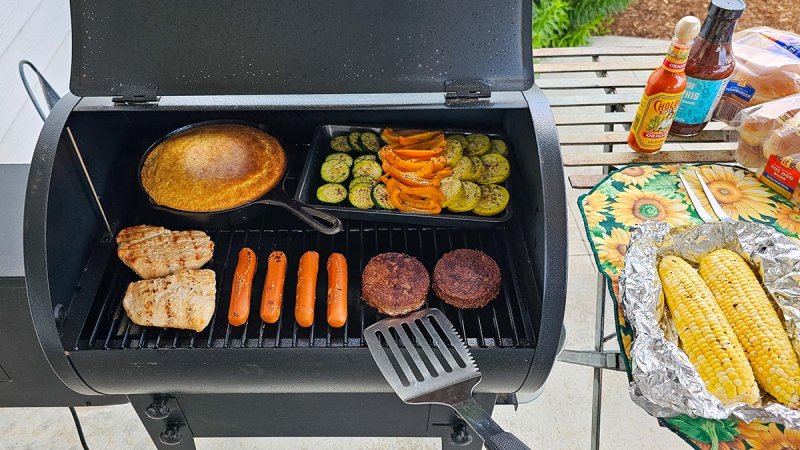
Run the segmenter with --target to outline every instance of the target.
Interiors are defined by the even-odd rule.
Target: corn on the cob
[[[743,347],[759,384],[780,402],[792,408],[800,407],[800,364],[776,310],[750,267],[741,256],[729,250],[721,249],[712,252],[702,258],[699,264],[699,274],[708,286]]]
[[[709,391],[725,404],[735,402],[754,403],[759,397],[759,390],[752,369],[748,363],[743,349],[711,292],[699,275],[686,261],[674,256],[665,256],[659,264],[658,269],[667,303],[684,350],[700,375]]]

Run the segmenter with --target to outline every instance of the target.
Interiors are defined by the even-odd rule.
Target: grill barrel
[[[360,271],[372,255],[388,250],[405,251],[420,258],[430,271],[443,252],[460,247],[481,249],[499,261],[504,276],[501,297],[479,311],[461,311],[443,304],[431,294],[427,304],[442,308],[467,340],[485,377],[477,392],[532,394],[540,389],[552,367],[561,336],[566,282],[566,212],[560,154],[549,107],[537,88],[523,93],[496,93],[492,103],[470,108],[445,108],[440,95],[412,94],[403,100],[416,106],[387,107],[385,98],[365,95],[338,107],[319,108],[304,103],[285,105],[286,99],[216,98],[200,107],[168,99],[160,106],[113,105],[107,100],[65,96],[47,120],[32,165],[26,201],[25,236],[26,283],[39,341],[52,368],[69,388],[82,394],[249,393],[389,392],[389,388],[360,340],[362,329],[380,318],[358,299]],[[280,211],[271,210],[258,219],[230,229],[208,230],[216,244],[214,259],[209,263],[218,275],[218,304],[213,323],[201,333],[140,327],[131,324],[121,307],[122,293],[134,275],[116,259],[113,237],[107,235],[64,130],[68,124],[73,131],[113,229],[140,223],[186,228],[150,212],[135,185],[135,165],[145,148],[162,134],[191,122],[229,118],[268,124],[287,144],[287,150],[301,162],[314,129],[319,123],[375,122],[407,126],[461,127],[501,132],[511,139],[515,214],[504,227],[485,230],[467,230],[397,224],[347,221],[347,231],[331,237],[319,235]],[[345,328],[330,330],[324,319],[325,270],[321,270],[315,325],[310,329],[298,328],[293,321],[294,268],[288,274],[281,322],[274,325],[262,324],[257,313],[267,256],[272,248],[284,250],[294,262],[305,248],[318,250],[324,259],[332,250],[346,254],[350,268],[349,320]],[[226,313],[235,254],[245,243],[255,249],[259,257],[249,324],[241,327],[227,327]],[[301,164],[293,163],[286,189],[293,193]],[[54,309],[61,305],[67,310],[63,322],[54,321]]]

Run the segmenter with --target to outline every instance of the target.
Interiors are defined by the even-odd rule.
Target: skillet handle
[[[331,235],[338,233],[344,228],[340,219],[326,212],[320,211],[294,200],[286,200],[286,201],[266,199],[254,202],[276,206],[286,209],[316,230],[324,234]]]

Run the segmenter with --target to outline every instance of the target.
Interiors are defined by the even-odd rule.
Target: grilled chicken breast
[[[212,258],[214,245],[209,236],[201,231],[171,231],[161,227],[145,225],[139,225],[121,230],[116,239],[118,246],[117,254],[121,261],[144,279],[160,278],[185,269],[198,269]]]
[[[188,329],[200,332],[208,325],[214,313],[216,292],[215,273],[211,270],[186,270],[161,278],[134,282],[129,285],[123,300],[123,306],[130,319],[137,325],[173,328]]]

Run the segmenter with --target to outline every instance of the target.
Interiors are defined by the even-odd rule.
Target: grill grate
[[[456,248],[471,248],[484,251],[499,263],[503,277],[501,296],[482,309],[462,310],[446,305],[430,291],[425,307],[439,307],[453,323],[470,347],[525,347],[535,345],[523,286],[519,283],[513,253],[514,237],[507,227],[488,230],[470,230],[355,222],[345,222],[346,231],[330,237],[308,229],[268,229],[265,217],[260,225],[251,223],[245,228],[207,231],[215,244],[214,258],[206,265],[217,274],[217,306],[211,322],[203,332],[137,326],[131,322],[122,308],[122,298],[128,284],[137,277],[115,257],[110,258],[92,306],[95,314],[90,313],[71,350],[107,349],[178,348],[364,347],[363,329],[384,317],[360,300],[361,273],[368,260],[376,254],[391,251],[408,253],[420,259],[431,274],[440,256]],[[228,326],[227,316],[232,280],[239,249],[244,246],[252,248],[258,257],[253,287],[249,322],[239,327]],[[316,250],[320,255],[315,320],[310,328],[299,327],[294,320],[294,304],[297,263],[305,250]],[[334,252],[343,253],[348,261],[348,320],[342,328],[330,328],[326,321],[327,274],[325,267],[328,255]],[[268,254],[274,250],[285,251],[289,261],[281,315],[277,324],[266,324],[261,321],[259,311]]]

